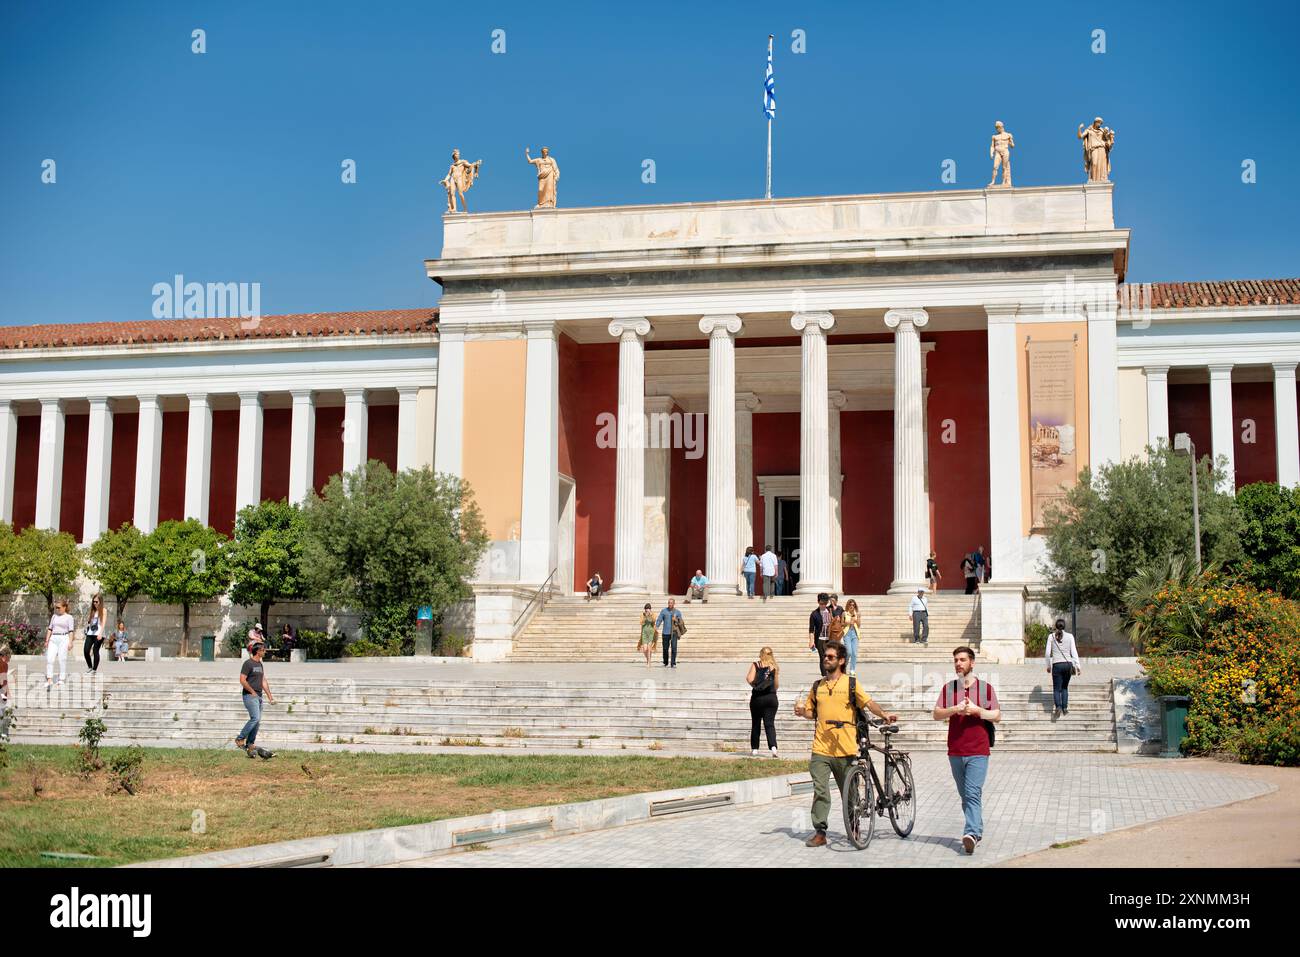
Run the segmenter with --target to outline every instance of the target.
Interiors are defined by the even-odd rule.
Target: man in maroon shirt
[[[973,669],[975,651],[963,645],[953,651],[956,679],[944,685],[932,714],[935,720],[948,721],[948,751],[950,766],[962,804],[965,822],[962,846],[968,855],[973,853],[982,836],[982,791],[987,772],[993,726],[1001,720],[1000,706],[992,686],[975,676]]]

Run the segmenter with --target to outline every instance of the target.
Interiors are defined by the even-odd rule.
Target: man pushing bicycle
[[[843,643],[828,640],[823,653],[825,676],[814,683],[807,697],[796,699],[795,715],[817,721],[809,768],[814,785],[812,816],[815,834],[805,842],[808,847],[825,846],[830,805],[829,778],[833,773],[838,788],[842,791],[847,772],[858,756],[858,722],[860,711],[864,709],[890,723],[896,722],[898,716],[885,713],[857,683],[855,678],[844,674],[846,658]]]

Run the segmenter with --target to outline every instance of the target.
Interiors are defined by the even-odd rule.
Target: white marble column
[[[436,400],[436,424],[434,438],[434,469],[461,478],[463,452],[465,333],[463,326],[453,327],[449,324],[439,324],[438,382]]]
[[[211,464],[212,413],[208,395],[204,393],[188,394],[189,406],[184,501],[184,516],[208,525]]]
[[[259,504],[261,499],[263,443],[263,409],[260,392],[240,392],[235,510],[237,515],[244,508]]]
[[[108,513],[112,460],[113,412],[108,397],[90,397],[90,404],[82,543],[87,544],[93,543],[108,529]]]
[[[756,541],[754,536],[753,469],[753,415],[761,407],[761,400],[752,393],[738,393],[736,397],[735,428],[736,520],[737,539],[735,556],[743,556],[746,547],[753,545],[760,555],[765,543],[773,542],[771,530],[765,529],[765,541]]]
[[[614,319],[608,326],[609,334],[619,339],[618,443],[616,465],[615,542],[615,565],[611,593],[645,593],[643,564],[645,479],[644,474],[644,339],[652,334],[651,322],[643,318]]]
[[[645,400],[645,413],[649,424],[645,452],[644,539],[643,552],[645,581],[648,592],[653,595],[671,594],[673,590],[668,578],[670,511],[671,503],[671,460],[673,444],[672,413],[675,402],[670,396],[648,396]],[[679,588],[684,590],[684,583],[677,583]]]
[[[367,461],[368,445],[368,413],[367,394],[365,388],[349,388],[343,390],[345,406],[342,435],[343,449],[343,462],[342,469],[344,473],[351,473]]]
[[[1019,392],[1021,356],[1016,333],[1016,307],[985,306],[988,319],[987,344],[991,559],[997,582],[1018,582],[1024,579],[1023,556],[1024,541],[1023,516],[1022,461],[1023,456]]]
[[[1120,427],[1116,315],[1118,306],[1112,291],[1109,299],[1089,306],[1087,315],[1088,355],[1089,460],[1094,475],[1101,465],[1120,461]]]
[[[38,473],[36,498],[35,525],[40,529],[59,530],[64,452],[65,414],[63,403],[61,399],[41,399],[41,425],[38,458]]]
[[[0,400],[0,521],[12,524],[13,518],[13,499],[14,493],[18,420],[17,411],[13,402],[9,400]]]
[[[1162,440],[1166,445],[1170,444],[1168,404],[1168,366],[1146,366],[1144,370],[1146,379],[1147,395],[1147,444],[1154,449]]]
[[[830,484],[832,533],[832,591],[843,595],[842,491],[843,487],[842,460],[842,440],[840,413],[847,400],[843,392],[835,391],[829,393],[828,416],[828,431],[830,448],[829,480]]]
[[[736,519],[737,499],[736,448],[735,336],[741,332],[742,321],[735,315],[703,316],[699,323],[699,330],[709,337],[709,404],[708,411],[705,573],[714,592],[720,596],[738,591],[741,556],[735,552],[737,541]]]
[[[1277,467],[1277,483],[1285,487],[1294,487],[1300,484],[1300,440],[1297,411],[1297,363],[1293,362],[1273,363],[1274,377],[1275,420]]]
[[[398,471],[414,468],[418,453],[418,407],[419,387],[413,386],[399,387],[397,464]]]
[[[909,593],[926,584],[923,574],[930,548],[929,505],[925,487],[925,431],[920,338],[918,330],[928,324],[928,314],[922,309],[895,309],[885,313],[885,324],[895,332],[894,351],[895,364],[894,429],[894,574],[889,593]]]
[[[140,395],[138,399],[139,405],[133,523],[141,532],[147,533],[156,529],[158,512],[163,414],[158,395]]]
[[[802,335],[801,354],[800,578],[795,594],[805,595],[832,590],[832,514],[830,488],[830,458],[828,373],[826,336],[836,323],[831,312],[796,313],[792,319],[792,327]]]
[[[288,502],[295,504],[301,504],[314,489],[314,474],[315,414],[314,396],[312,390],[293,390],[292,394],[292,405]]]
[[[551,320],[525,322],[527,338],[526,353],[523,470],[520,535],[521,540],[520,581],[534,587],[540,587],[558,566],[559,475],[558,454],[559,436],[558,345],[556,324]]]
[[[1221,457],[1226,459],[1225,476],[1220,486],[1221,490],[1230,493],[1235,492],[1235,425],[1232,407],[1232,363],[1217,363],[1209,366],[1210,384],[1211,428],[1212,453],[1217,466]]]

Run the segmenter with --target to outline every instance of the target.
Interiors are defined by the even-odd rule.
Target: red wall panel
[[[163,412],[163,422],[158,511],[158,522],[184,519],[184,493],[187,450],[188,410]]]
[[[227,536],[233,534],[235,514],[235,499],[238,463],[239,410],[213,410],[212,423],[208,525]]]
[[[984,330],[925,334],[922,341],[936,343],[927,358],[928,412],[927,435],[931,509],[931,541],[942,576],[941,590],[965,587],[960,567],[961,557],[984,544],[987,552],[991,546],[989,500],[987,336]],[[917,556],[917,575],[923,571],[925,556]],[[892,460],[888,467],[892,477]]]
[[[318,407],[315,411],[315,431],[313,485],[318,494],[322,492],[329,479],[342,471],[343,459],[342,428],[345,411],[343,405],[334,407]]]
[[[289,488],[289,466],[291,442],[291,428],[292,410],[287,408],[264,409],[263,421],[262,472],[260,498],[264,501],[287,500]]]
[[[560,428],[564,435],[561,445],[568,457],[570,474],[575,480],[576,516],[573,588],[580,591],[591,572],[599,570],[607,584],[612,584],[613,572],[616,447],[600,448],[596,445],[598,415],[605,412],[616,413],[618,402],[618,343],[565,346],[561,351],[560,376]]]
[[[841,468],[844,478],[841,513],[843,551],[860,553],[860,567],[843,569],[843,600],[852,595],[885,594],[893,578],[893,410],[841,412]]]
[[[689,580],[697,569],[704,569],[706,565],[707,504],[707,415],[700,415],[694,428],[698,446],[690,453],[699,457],[689,459],[685,448],[673,448],[670,457],[669,554],[668,588],[671,594],[684,594]]]
[[[1276,456],[1276,430],[1273,383],[1269,382],[1241,382],[1232,384],[1236,488],[1259,482],[1275,483],[1277,479]],[[1245,420],[1250,420],[1254,423],[1253,436],[1246,434]],[[1253,442],[1243,442],[1243,436],[1254,438]]]
[[[568,335],[560,334],[558,338],[558,389],[559,399],[558,422],[558,470],[565,475],[573,476],[573,466],[570,448],[577,439],[577,412],[573,398],[581,380],[579,346]]]
[[[1168,390],[1170,442],[1179,433],[1185,432],[1189,434],[1196,448],[1198,458],[1212,453],[1209,383],[1194,383],[1190,384],[1169,384]]]
[[[108,529],[117,529],[123,524],[133,522],[134,514],[134,500],[139,419],[138,412],[118,412],[112,416],[112,430],[111,471],[108,513]]]
[[[398,406],[394,405],[372,406],[368,407],[367,438],[367,458],[382,461],[393,471],[397,471],[398,419]]]
[[[65,415],[64,449],[59,520],[59,530],[73,535],[80,543],[84,529],[85,486],[87,464],[89,415],[85,414]]]
[[[765,502],[759,495],[757,478],[761,475],[800,475],[800,413],[754,413],[752,425],[754,486],[751,492],[754,516],[754,543],[756,550],[761,550],[766,543],[775,546],[775,530],[765,528]]]
[[[24,415],[18,417],[16,444],[13,511],[13,527],[16,531],[34,524],[40,436],[40,415]]]

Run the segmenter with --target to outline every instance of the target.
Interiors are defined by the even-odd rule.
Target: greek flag
[[[774,80],[772,54],[772,38],[769,38],[769,45],[764,87],[763,107],[767,120],[773,119],[776,111],[776,103],[774,89]]]

